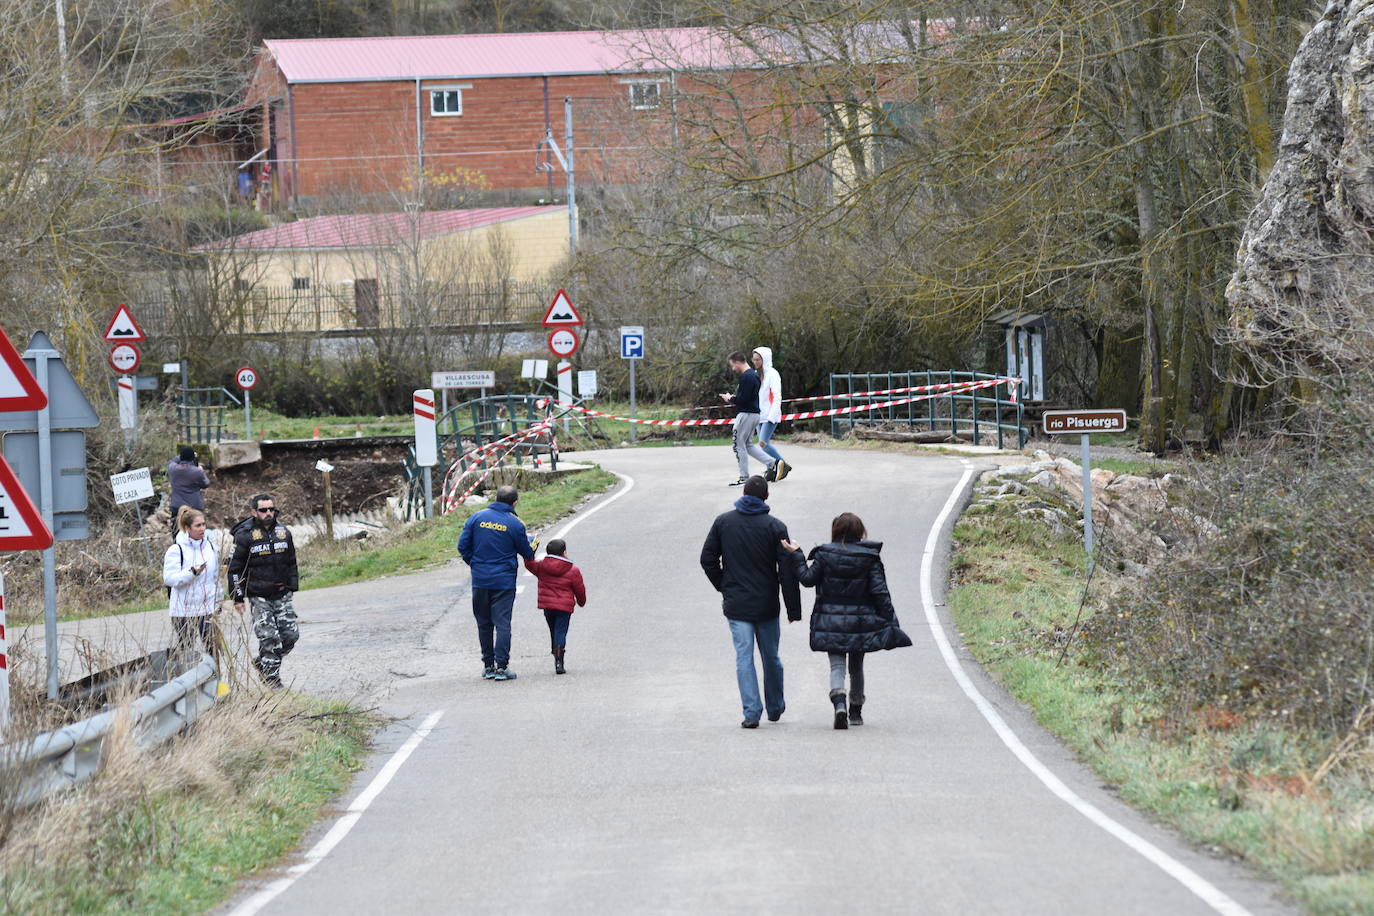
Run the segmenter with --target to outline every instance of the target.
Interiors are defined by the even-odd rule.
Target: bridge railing
[[[437,482],[445,479],[456,464],[458,473],[466,472],[473,464],[472,451],[523,431],[546,417],[548,410],[548,395],[498,394],[473,399],[457,404],[436,419],[437,452],[439,459],[431,478]],[[557,450],[552,442],[533,438],[516,443],[496,453],[500,464],[510,461],[517,467],[522,466],[525,459],[546,461],[556,470]],[[407,482],[406,520],[422,516],[424,501],[422,469],[415,465],[413,445],[406,453],[404,475]]]
[[[946,430],[953,435],[970,432],[973,444],[989,444],[995,441],[997,448],[1004,448],[1008,439],[1014,440],[1016,448],[1023,448],[1029,437],[1021,399],[1010,401],[1005,385],[993,385],[973,390],[942,392],[924,398],[873,410],[831,417],[831,435],[839,439],[857,427],[904,425],[914,429]],[[849,396],[856,393],[995,380],[998,376],[982,373],[951,370],[913,370],[900,372],[834,373],[830,375],[831,408],[901,400],[922,393]]]

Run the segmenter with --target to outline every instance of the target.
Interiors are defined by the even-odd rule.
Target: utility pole
[[[569,235],[570,255],[576,255],[578,236],[578,219],[577,214],[572,111],[572,97],[564,97],[565,121],[565,137],[566,157],[565,170],[567,178],[567,200],[569,224]],[[574,289],[574,301],[576,301],[576,294]]]

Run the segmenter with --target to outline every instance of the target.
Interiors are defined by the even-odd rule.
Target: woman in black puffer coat
[[[887,586],[880,554],[881,542],[867,541],[864,525],[856,515],[846,512],[832,520],[832,542],[812,549],[809,565],[796,542],[784,541],[782,545],[791,551],[800,584],[816,588],[817,596],[811,619],[811,650],[828,652],[831,670],[830,695],[834,711],[834,728],[842,729],[863,724],[862,707],[865,701],[863,665],[865,653],[912,645],[910,638],[900,630]],[[850,680],[850,691],[846,707],[845,679],[846,661]]]

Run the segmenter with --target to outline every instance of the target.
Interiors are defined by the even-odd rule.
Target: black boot
[[[844,690],[831,690],[830,697],[832,701],[834,710],[834,729],[839,730],[843,730],[848,728],[848,715],[846,707],[846,695]]]
[[[565,651],[565,647],[557,647],[554,649],[555,663],[555,673],[561,675],[566,673],[564,663]]]
[[[850,726],[863,726],[862,713],[862,703],[852,703],[849,708],[849,713],[848,717]]]

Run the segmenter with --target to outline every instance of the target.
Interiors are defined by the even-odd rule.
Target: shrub
[[[1168,562],[1157,562],[1136,587],[1120,594],[1099,611],[1087,635],[1099,661],[1119,667],[1138,683],[1159,687],[1179,709],[1207,705],[1284,717],[1296,724],[1334,730],[1346,728],[1374,698],[1374,470],[1369,450],[1360,448],[1340,454],[1294,454],[1292,449],[1272,449],[1255,456],[1219,459],[1197,467],[1187,500],[1189,513],[1171,513],[1178,536]]]

